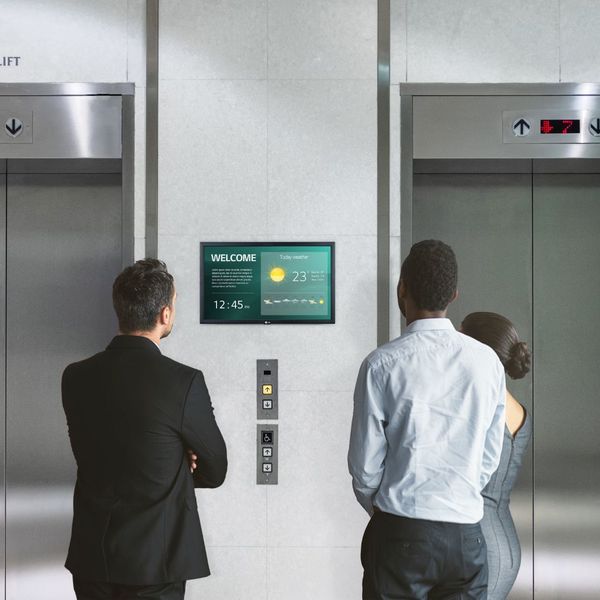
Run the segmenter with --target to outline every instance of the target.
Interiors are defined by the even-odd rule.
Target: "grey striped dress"
[[[521,558],[521,548],[510,510],[510,495],[518,475],[524,455],[530,440],[532,431],[531,420],[527,412],[524,423],[513,438],[506,426],[500,465],[482,492],[484,499],[484,515],[481,525],[488,549],[488,600],[506,600],[518,574]]]

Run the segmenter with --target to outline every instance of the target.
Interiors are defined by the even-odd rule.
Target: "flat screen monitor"
[[[248,323],[267,324],[278,323],[299,324],[304,323],[327,324],[335,322],[334,261],[335,244],[331,242],[288,242],[284,243],[262,242],[230,242],[224,243],[202,242],[200,246],[200,322],[217,324],[234,323]]]

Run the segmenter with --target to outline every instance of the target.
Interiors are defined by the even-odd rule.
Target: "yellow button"
[[[272,395],[273,391],[273,386],[270,384],[263,384],[262,387],[262,394],[265,395]]]

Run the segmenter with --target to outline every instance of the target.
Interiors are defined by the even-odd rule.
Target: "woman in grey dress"
[[[532,431],[531,418],[525,409],[507,389],[506,408],[506,422],[503,447],[499,466],[482,492],[484,499],[484,515],[481,525],[488,549],[488,600],[506,600],[519,571],[521,556],[520,544],[510,510],[510,495],[518,474]],[[511,322],[500,314],[485,312],[476,312],[468,315],[463,321],[461,327],[462,332],[491,347],[497,354],[505,369],[506,374],[513,379],[523,378],[530,370],[531,356],[526,343],[519,340],[516,330]]]

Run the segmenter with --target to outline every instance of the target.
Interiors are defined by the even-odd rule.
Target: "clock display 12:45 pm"
[[[227,310],[231,309],[240,310],[249,309],[251,305],[244,303],[244,300],[237,299],[228,301],[221,299],[219,300],[214,300],[213,303],[215,309],[220,310]]]

